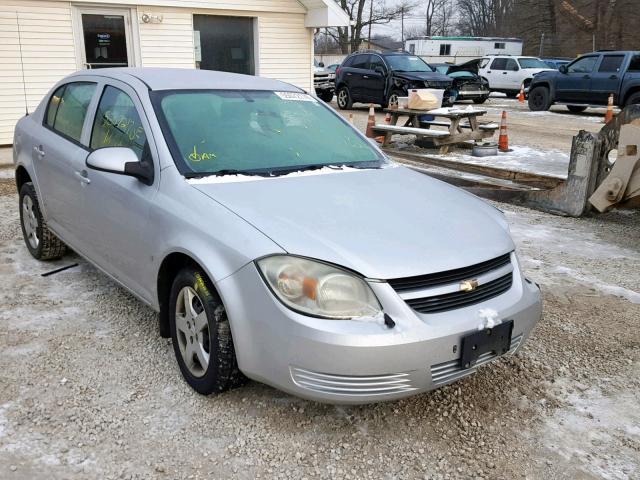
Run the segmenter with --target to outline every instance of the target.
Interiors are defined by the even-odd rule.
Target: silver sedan
[[[322,102],[291,85],[268,79],[207,71],[129,68],[79,72],[59,81],[34,112],[20,120],[15,130],[14,157],[25,245],[36,259],[44,260],[62,257],[67,245],[159,313],[159,334],[172,338],[178,364],[187,383],[201,394],[222,392],[250,378],[308,399],[336,403],[363,403],[395,399],[436,388],[474,372],[480,365],[518,349],[541,316],[540,290],[523,276],[503,213],[470,194],[389,161],[379,149]]]

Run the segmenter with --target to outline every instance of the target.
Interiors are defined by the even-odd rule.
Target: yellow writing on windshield
[[[216,154],[209,152],[198,152],[197,147],[195,144],[193,147],[193,151],[188,155],[188,159],[192,161],[197,162],[205,160],[211,160],[216,158]]]

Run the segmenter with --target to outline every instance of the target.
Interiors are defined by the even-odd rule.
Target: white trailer
[[[513,38],[485,37],[443,36],[423,36],[406,39],[405,44],[405,51],[420,56],[427,62],[460,64],[469,60],[493,54],[498,55],[522,55],[523,43],[521,39]]]

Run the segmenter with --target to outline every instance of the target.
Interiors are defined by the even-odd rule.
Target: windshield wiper
[[[185,172],[184,177],[188,179],[201,178],[212,176],[237,175],[256,176],[265,176],[268,174],[266,173],[249,170],[227,169],[217,170],[219,171],[209,172]]]

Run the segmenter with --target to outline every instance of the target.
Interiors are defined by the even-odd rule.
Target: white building
[[[523,40],[515,38],[469,37],[455,36],[423,36],[405,40],[405,51],[420,56],[427,62],[440,63],[452,63],[459,64],[472,59],[492,54],[522,55]]]
[[[0,0],[0,145],[11,144],[15,123],[27,110],[32,111],[50,88],[62,77],[79,69],[115,66],[158,66],[220,70],[259,75],[289,82],[309,91],[313,89],[313,34],[315,28],[349,25],[349,16],[332,0],[83,0],[78,2],[66,0]]]

